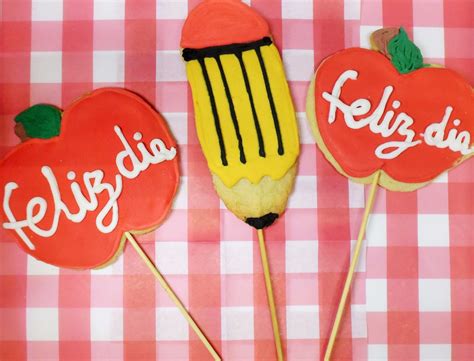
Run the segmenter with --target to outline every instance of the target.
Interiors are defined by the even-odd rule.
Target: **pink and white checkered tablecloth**
[[[228,212],[215,194],[195,133],[192,102],[179,49],[180,31],[185,17],[198,0],[3,0],[0,4],[0,156],[19,142],[12,132],[13,116],[33,103],[44,102],[65,106],[90,89],[105,86],[124,86],[142,95],[163,113],[179,143],[181,155],[181,186],[170,216],[156,232],[139,238],[143,245],[225,360],[276,360],[272,332],[255,232]],[[337,304],[364,207],[364,187],[349,181],[335,172],[314,145],[304,115],[304,101],[309,79],[323,57],[349,46],[368,46],[368,33],[382,26],[404,26],[428,60],[456,69],[474,84],[474,0],[314,0],[253,0],[248,2],[268,19],[277,44],[283,56],[300,123],[301,153],[298,178],[285,215],[266,234],[281,329],[288,360],[316,360],[323,354]],[[380,190],[369,225],[367,254],[363,256],[335,351],[334,360],[474,360],[474,161],[467,162],[418,192],[402,194]],[[2,229],[0,236],[0,360],[151,360],[207,360],[210,356],[130,246],[115,264],[98,271],[74,271],[47,266],[26,255]]]

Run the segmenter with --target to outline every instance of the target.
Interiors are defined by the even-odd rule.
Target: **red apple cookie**
[[[110,262],[123,246],[124,231],[146,232],[156,228],[167,214],[176,191],[179,177],[176,145],[162,117],[141,98],[126,90],[105,88],[97,90],[79,99],[66,109],[62,115],[60,135],[49,138],[37,129],[39,135],[32,139],[28,131],[31,124],[31,117],[26,111],[23,115],[25,129],[17,124],[16,130],[26,141],[15,148],[0,162],[0,198],[2,202],[0,217],[1,225],[15,236],[20,246],[29,254],[42,261],[58,266],[72,268],[95,268]]]
[[[405,191],[417,189],[473,155],[474,117],[474,95],[471,85],[458,74],[448,69],[423,64],[420,51],[408,39],[403,29],[395,32],[385,30],[384,36],[388,34],[392,38],[385,42],[377,36],[372,37],[374,45],[385,49],[386,54],[373,50],[354,48],[341,51],[325,59],[318,68],[309,90],[307,101],[307,114],[318,145],[328,159],[339,172],[355,180],[369,184],[372,177],[378,170],[382,170],[380,184],[387,189]]]

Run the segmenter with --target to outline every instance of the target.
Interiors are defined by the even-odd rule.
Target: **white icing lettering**
[[[470,154],[474,152],[474,148],[470,147],[471,141],[471,134],[467,131],[462,131],[458,133],[458,129],[454,128],[449,131],[447,137],[445,138],[446,127],[453,111],[453,107],[447,106],[442,120],[438,123],[434,123],[425,128],[424,137],[426,144],[442,149],[444,148],[448,148],[453,151],[461,152],[461,154],[466,155]],[[458,118],[453,121],[454,126],[458,126],[462,123]]]
[[[85,195],[76,179],[76,173],[72,171],[67,172],[66,177],[70,182],[70,189],[78,209],[76,213],[71,212],[67,205],[62,201],[61,194],[56,177],[50,167],[44,165],[40,170],[48,184],[53,204],[49,204],[43,197],[35,197],[29,200],[26,206],[26,217],[22,220],[17,220],[10,207],[13,191],[19,188],[18,184],[10,182],[5,185],[5,192],[3,202],[3,209],[9,222],[2,223],[4,228],[14,230],[30,250],[34,250],[35,246],[26,234],[23,228],[27,228],[32,232],[42,237],[51,237],[57,231],[61,214],[74,223],[80,223],[84,220],[88,213],[97,210],[99,206],[98,195],[104,192],[108,195],[108,200],[101,208],[95,219],[95,224],[98,230],[105,234],[112,232],[118,224],[119,214],[118,200],[122,192],[123,186],[123,177],[133,179],[148,168],[150,164],[157,164],[164,161],[173,159],[177,153],[175,148],[168,149],[161,139],[153,139],[150,143],[148,151],[144,143],[139,142],[137,146],[142,158],[141,162],[119,128],[115,125],[114,129],[125,149],[117,154],[116,163],[120,174],[115,174],[115,187],[110,183],[104,181],[104,171],[98,170],[83,173],[82,180],[86,193]],[[41,228],[38,224],[44,220],[48,207],[54,208],[52,221],[48,229]],[[133,165],[131,170],[124,165],[124,160],[127,156]],[[135,141],[141,141],[142,135],[138,131],[133,137]],[[106,225],[106,218],[110,219]]]
[[[363,98],[357,99],[350,104],[344,103],[341,99],[342,88],[347,80],[357,80],[358,74],[355,70],[347,70],[341,74],[335,83],[331,93],[323,92],[322,96],[330,105],[328,116],[328,124],[335,123],[337,109],[343,114],[346,125],[353,130],[361,129],[368,126],[371,132],[375,134],[380,134],[384,139],[396,134],[405,138],[399,141],[389,141],[379,145],[375,150],[375,155],[381,159],[394,159],[406,150],[424,142],[420,140],[415,140],[416,133],[410,128],[414,123],[414,119],[403,111],[396,116],[394,110],[387,110],[387,105],[394,90],[393,86],[389,85],[384,88],[382,96],[377,106],[370,115],[364,118],[355,119],[355,117],[361,117],[369,113],[371,109],[371,104],[369,100]],[[466,155],[474,152],[474,147],[470,148],[471,136],[468,131],[459,131],[455,128],[451,129],[445,139],[445,130],[453,108],[449,105],[441,122],[429,125],[422,136],[426,144],[440,148],[448,148],[453,151]],[[402,104],[399,100],[393,100],[391,104],[393,109],[398,110]],[[460,119],[456,119],[452,122],[456,128],[461,124]]]
[[[18,223],[10,208],[9,202],[12,194],[15,189],[18,189],[18,183],[10,182],[5,185],[5,191],[3,203],[3,208],[9,222],[5,222],[3,225],[5,229],[14,229],[14,228],[9,225],[13,224],[17,224]],[[15,229],[18,235],[31,251],[35,249],[34,245],[27,236],[22,229],[24,227],[19,227]]]
[[[118,153],[116,159],[116,164],[119,171],[124,177],[131,179],[135,178],[142,172],[148,168],[150,164],[157,164],[162,162],[165,160],[170,160],[174,158],[176,154],[176,149],[173,147],[167,149],[164,143],[159,139],[153,139],[150,144],[151,154],[142,142],[138,142],[137,147],[143,160],[140,161],[123,134],[121,128],[115,125],[114,130],[121,141],[125,149]],[[125,166],[124,161],[127,157],[131,161],[132,167],[131,171]],[[133,137],[135,141],[140,141],[142,137],[141,133],[136,132]]]

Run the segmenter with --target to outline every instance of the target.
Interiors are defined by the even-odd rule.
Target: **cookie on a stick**
[[[291,97],[279,53],[273,42],[268,24],[257,12],[238,0],[205,0],[192,10],[183,27],[181,41],[188,79],[192,90],[196,127],[199,140],[210,170],[216,191],[229,210],[246,223],[257,229],[278,357],[281,361],[283,356],[262,229],[269,226],[283,213],[295,179],[299,145],[297,124]]]
[[[360,252],[367,222],[373,203],[378,185],[392,191],[413,191],[428,184],[439,175],[473,156],[474,116],[474,97],[471,85],[457,73],[448,69],[424,63],[420,50],[411,42],[403,28],[397,29],[391,28],[378,30],[372,35],[371,42],[375,49],[353,48],[341,51],[325,59],[318,67],[307,96],[307,114],[316,142],[328,161],[343,175],[354,181],[372,185],[355,249],[325,356],[325,361],[330,358]]]
[[[3,227],[13,234],[22,249],[38,260],[61,267],[77,269],[89,269],[103,267],[114,261],[121,252],[127,239],[139,254],[215,359],[220,359],[206,338],[152,262],[140,247],[133,235],[149,232],[157,228],[167,215],[178,186],[179,178],[176,145],[162,117],[137,95],[123,89],[105,88],[96,90],[77,100],[63,112],[54,107],[46,105],[36,105],[20,113],[16,118],[15,132],[23,141],[0,161],[0,220]]]

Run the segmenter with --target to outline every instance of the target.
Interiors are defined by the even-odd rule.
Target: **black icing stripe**
[[[272,115],[274,122],[275,129],[278,142],[278,154],[283,156],[284,151],[280,126],[272,93],[268,76],[262,55],[260,49],[261,48],[256,48],[255,51],[257,55],[264,80],[265,85],[270,106]]]
[[[259,146],[259,154],[262,158],[266,156],[264,142],[259,122],[255,107],[254,101],[250,84],[247,72],[243,60],[242,53],[235,53],[236,57],[238,58],[241,69],[249,99],[253,116],[255,128],[256,129]]]
[[[235,111],[235,109],[230,91],[225,74],[221,61],[219,56],[216,56],[215,59],[217,63],[221,76],[223,83],[226,96],[228,101],[229,109],[233,123],[236,136],[238,141],[238,145],[240,154],[240,159],[241,163],[245,164],[246,162],[245,151],[244,153],[242,137],[240,133],[239,125]]]
[[[220,58],[220,55],[233,54],[238,58],[250,103],[259,145],[259,154],[262,158],[266,156],[265,145],[258,117],[256,110],[248,74],[243,61],[242,52],[254,50],[257,56],[262,74],[273,120],[278,144],[277,151],[279,155],[284,155],[284,149],[280,125],[272,92],[270,82],[265,64],[260,47],[271,45],[272,41],[270,37],[265,37],[254,42],[233,44],[196,49],[189,48],[183,49],[182,55],[185,61],[198,60],[202,67],[211,102],[218,137],[221,150],[221,157],[223,165],[227,165],[226,154],[224,143],[220,126],[219,118],[211,83],[204,61],[206,57],[215,59],[219,69],[223,83],[235,132],[238,142],[240,154],[240,161],[245,164],[246,160],[241,133],[232,98],[226,77]]]
[[[265,37],[261,39],[253,42],[245,43],[239,43],[220,46],[216,46],[199,49],[187,48],[183,49],[182,54],[184,61],[190,61],[195,60],[207,57],[215,57],[226,54],[234,54],[249,50],[253,50],[266,45],[271,45],[272,41],[270,37]]]
[[[228,164],[226,156],[226,151],[219,118],[216,103],[207,69],[206,67],[204,58],[198,59],[198,60],[201,67],[209,96],[217,135],[219,143],[221,156],[221,161],[224,166],[227,166]]]

